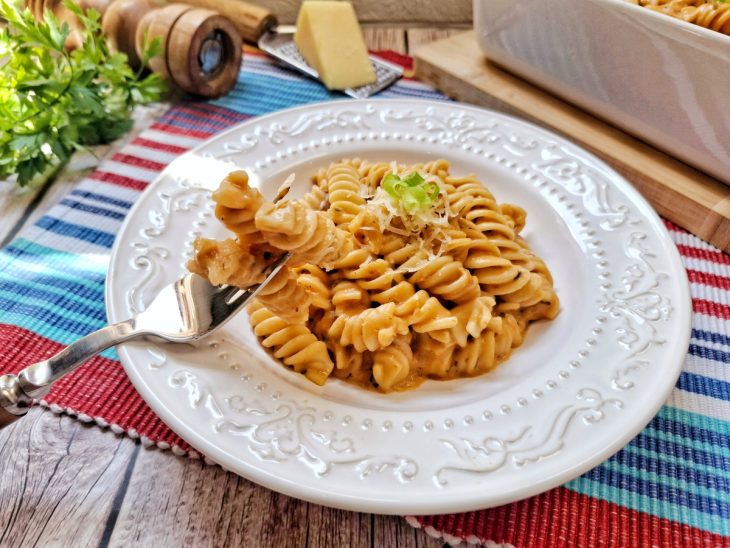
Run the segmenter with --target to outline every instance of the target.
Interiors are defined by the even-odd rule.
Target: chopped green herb
[[[392,202],[407,213],[412,214],[426,210],[432,207],[439,195],[439,189],[438,185],[432,182],[427,183],[423,177],[417,172],[412,172],[402,178],[395,174],[388,174],[383,180],[381,186],[391,198]]]

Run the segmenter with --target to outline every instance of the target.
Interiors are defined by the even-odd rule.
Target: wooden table
[[[203,462],[141,446],[140,442],[36,407],[23,419],[0,433],[0,546],[217,546],[301,546],[322,547],[359,546],[438,546],[442,544],[408,525],[401,517],[352,513],[328,508],[283,496]],[[7,243],[26,225],[33,222],[72,188],[98,160],[80,154],[55,183],[45,188],[20,191],[11,184],[0,182],[0,242]],[[392,49],[405,53],[428,41],[451,34],[458,30],[425,28],[409,29],[394,26],[365,28],[366,41],[372,49]],[[143,110],[129,139],[164,109],[164,105]],[[102,158],[115,152],[124,144],[124,140],[95,151]]]

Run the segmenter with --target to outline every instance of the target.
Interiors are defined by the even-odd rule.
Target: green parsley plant
[[[85,12],[70,0],[64,0],[64,5],[75,14],[81,24],[81,46],[69,52],[63,47],[71,30],[66,23],[62,24],[52,12],[46,12],[43,21],[36,21],[29,10],[20,11],[10,0],[0,0],[0,16],[8,21],[7,27],[0,31],[0,180],[16,174],[19,185],[48,179],[68,161],[73,152],[91,145],[106,143],[118,138],[132,127],[131,113],[136,105],[158,100],[167,88],[165,81],[155,73],[143,77],[129,67],[126,54],[110,52],[101,30],[99,13],[92,9]],[[157,39],[146,46],[142,65],[162,51]]]

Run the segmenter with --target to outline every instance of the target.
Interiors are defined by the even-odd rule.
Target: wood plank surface
[[[141,446],[138,441],[36,407],[25,417],[0,433],[0,547],[84,547],[249,546],[368,547],[379,546],[413,548],[442,546],[443,544],[407,524],[401,517],[363,514],[332,509],[285,497],[204,462]],[[0,240],[21,230],[63,197],[98,161],[75,157],[74,162],[47,190],[18,191],[10,181],[0,182]],[[408,37],[414,42],[441,37],[447,29],[420,28],[415,31],[395,24],[380,29],[368,28],[365,37],[370,48],[408,52]],[[136,114],[137,127],[124,139],[96,152],[101,160],[114,154],[166,106],[158,105],[160,111]]]
[[[408,51],[412,52],[427,44],[447,38],[454,35],[464,32],[463,29],[453,28],[411,28],[406,31],[406,40]]]
[[[612,126],[578,109],[488,62],[477,45],[473,30],[425,45],[414,52],[416,75],[457,100],[485,106],[520,116],[556,131],[599,156],[632,182],[661,215],[707,241],[726,251],[730,251],[730,187],[725,185]]]
[[[385,28],[377,27],[363,27],[363,36],[369,49],[374,50],[393,50],[399,53],[407,54],[408,48],[406,35],[407,31],[401,27],[389,27]]]
[[[429,26],[447,26],[462,25],[471,26],[472,18],[472,0],[411,0],[407,1],[399,0],[351,0],[359,19],[361,23],[402,24],[412,26],[419,23]],[[284,24],[291,24],[295,22],[302,0],[257,0],[253,3],[266,7],[276,14],[280,22]]]
[[[0,431],[0,462],[4,471],[0,478],[0,546],[9,548],[31,546],[58,547],[113,546],[234,546],[317,547],[348,546],[357,547],[388,546],[413,548],[442,546],[438,541],[413,528],[398,516],[378,516],[338,510],[300,501],[271,491],[213,465],[145,447],[123,435],[117,435],[67,417],[36,408],[10,428]]]
[[[140,447],[127,438],[103,433],[97,428],[36,408],[10,428],[0,431],[0,460],[3,472],[0,476],[0,547],[40,546],[96,546],[103,537],[113,505],[115,494],[124,481],[126,468]]]

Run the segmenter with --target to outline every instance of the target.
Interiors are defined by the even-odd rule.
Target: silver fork
[[[143,312],[125,321],[107,326],[76,341],[51,358],[26,367],[17,375],[0,375],[0,428],[7,426],[27,413],[34,401],[46,395],[55,381],[73,371],[83,363],[97,354],[120,343],[139,338],[148,338],[177,343],[193,342],[211,333],[223,325],[262,289],[279,272],[291,255],[286,253],[278,260],[262,283],[245,291],[231,286],[214,286],[197,274],[188,274],[163,288]]]

